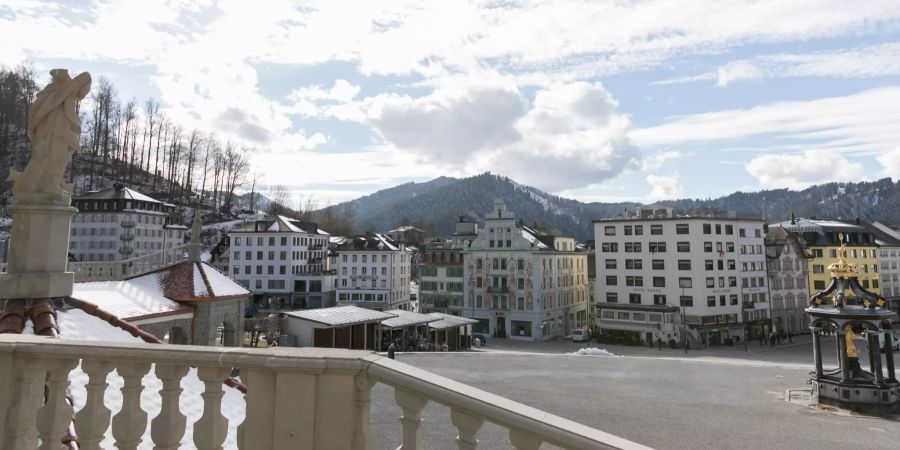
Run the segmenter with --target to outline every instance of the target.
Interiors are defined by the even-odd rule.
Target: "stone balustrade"
[[[74,272],[76,282],[104,281],[119,280],[149,272],[187,259],[187,244],[128,259],[116,261],[81,261],[68,263],[68,270]],[[0,273],[7,273],[7,263],[0,263]]]
[[[80,449],[98,449],[110,436],[119,449],[149,448],[148,435],[156,449],[194,448],[219,449],[230,438],[241,449],[373,449],[378,438],[370,426],[370,395],[377,382],[393,387],[395,400],[401,410],[402,449],[423,449],[423,411],[430,402],[450,408],[450,420],[457,431],[456,444],[459,449],[478,448],[477,432],[486,421],[507,429],[511,445],[519,450],[540,448],[543,443],[571,449],[596,449],[605,448],[642,449],[641,445],[369,352],[314,348],[249,349],[74,341],[24,335],[0,335],[0,449],[57,449],[73,421]],[[223,411],[224,381],[236,368],[247,391],[240,404],[244,419],[234,430]],[[120,379],[121,410],[112,412],[106,399],[113,371]],[[77,412],[66,398],[71,379],[84,385],[70,387],[85,392]],[[202,405],[202,415],[189,423],[183,405]],[[196,388],[185,390],[188,371],[193,371],[203,384],[190,384]],[[142,392],[148,384],[145,376],[157,379],[158,393]],[[158,409],[151,418],[144,405],[150,393]],[[192,442],[185,442],[186,431],[191,430]]]

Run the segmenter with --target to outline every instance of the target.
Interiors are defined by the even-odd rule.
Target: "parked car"
[[[589,342],[589,335],[587,330],[581,329],[577,329],[572,332],[572,342]]]
[[[473,341],[478,341],[477,345],[482,347],[487,345],[487,339],[485,335],[483,334],[473,333],[472,335],[473,343],[476,343]]]

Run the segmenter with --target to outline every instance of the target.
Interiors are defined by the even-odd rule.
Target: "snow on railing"
[[[187,244],[125,260],[113,261],[69,262],[69,270],[75,272],[75,282],[119,280],[149,272],[168,265],[183,261],[187,258]]]
[[[374,449],[377,436],[370,424],[372,388],[379,382],[394,388],[394,398],[401,411],[402,449],[424,449],[422,411],[431,402],[450,408],[450,421],[457,431],[456,445],[461,449],[475,449],[478,445],[477,433],[486,421],[507,429],[510,443],[517,449],[538,449],[544,442],[568,449],[644,449],[641,445],[369,352],[315,348],[291,348],[249,349],[75,341],[28,335],[0,335],[0,420],[0,449],[36,448],[38,442],[61,442],[72,423],[81,449],[147,447],[150,441],[158,448],[194,447],[200,449],[237,448],[252,449],[318,448],[323,449]],[[245,397],[221,382],[236,369],[247,388]],[[65,397],[72,391],[77,411]]]

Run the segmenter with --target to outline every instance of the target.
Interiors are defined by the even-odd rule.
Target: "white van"
[[[575,342],[586,342],[589,340],[587,331],[583,329],[577,329],[572,332],[572,341]]]

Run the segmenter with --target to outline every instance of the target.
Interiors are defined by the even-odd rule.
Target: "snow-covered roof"
[[[478,320],[464,317],[441,313],[431,313],[428,315],[438,318],[439,320],[432,322],[428,324],[430,328],[438,330],[478,323]]]
[[[105,190],[89,192],[76,198],[78,200],[98,200],[121,199],[125,199],[141,201],[153,203],[164,203],[130,188],[126,187],[119,189],[113,188],[105,189]]]
[[[353,251],[357,250],[364,251],[399,251],[399,245],[389,237],[380,233],[369,233],[357,236],[341,244],[337,249],[339,251]]]
[[[186,261],[165,267],[156,271],[130,279],[125,281],[136,281],[148,287],[156,287],[162,296],[172,300],[189,302],[228,299],[236,297],[245,297],[251,294],[248,290],[222,274],[208,263]],[[93,302],[89,297],[82,300]]]
[[[310,321],[329,326],[342,326],[363,323],[382,322],[380,321],[398,316],[396,314],[388,313],[350,305],[334,307],[293,311],[285,312],[287,317]]]
[[[95,304],[101,308],[129,321],[138,321],[143,318],[153,317],[162,315],[177,314],[181,312],[192,314],[191,308],[182,305],[166,297],[158,280],[153,277],[142,277],[129,280],[74,283],[71,297]]]
[[[381,321],[382,326],[390,328],[399,328],[416,325],[424,324],[437,321],[443,319],[431,315],[421,314],[409,311],[397,309],[387,311],[387,313],[396,315],[396,317],[387,319]]]
[[[521,235],[535,247],[539,249],[548,249],[547,245],[540,240],[536,231],[522,225],[520,228]]]
[[[423,232],[425,231],[414,226],[406,225],[407,226],[402,226],[390,231],[390,233],[397,232],[406,232],[414,230]]]

